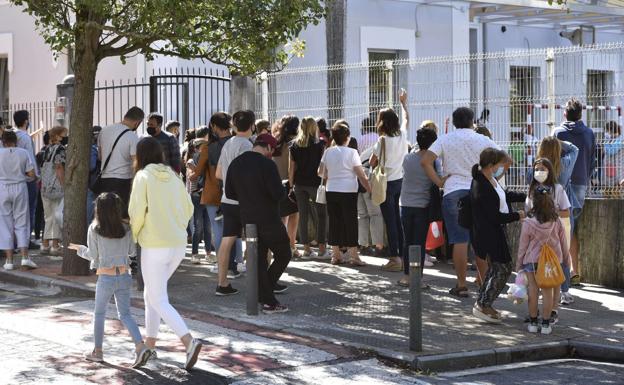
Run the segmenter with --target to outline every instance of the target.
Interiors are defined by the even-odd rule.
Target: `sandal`
[[[397,263],[393,261],[389,261],[389,262],[381,267],[381,270],[391,272],[402,272],[403,270],[403,264],[401,263]]]
[[[449,290],[449,294],[450,294],[457,297],[464,298],[468,298],[469,296],[469,292],[467,288],[465,287],[455,287]]]
[[[352,266],[367,266],[367,263],[358,258],[359,259],[350,259],[349,264]]]
[[[340,258],[332,257],[331,262],[332,265],[340,265],[346,263]]]
[[[92,362],[104,362],[103,357],[103,352],[96,352],[94,349],[93,351],[84,355],[85,360]]]
[[[409,288],[409,283],[408,281],[398,280],[397,283],[398,286]]]

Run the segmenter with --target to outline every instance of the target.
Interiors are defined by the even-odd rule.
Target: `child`
[[[550,195],[554,202],[556,210],[563,225],[566,232],[566,239],[567,249],[569,249],[571,224],[570,223],[570,211],[571,205],[567,195],[563,186],[557,182],[553,164],[546,158],[540,158],[535,161],[533,168],[533,175],[525,205],[526,213],[532,209],[532,197],[535,193],[535,189],[541,185],[546,186],[550,188]],[[555,299],[553,312],[551,316],[551,322],[554,324],[558,322],[558,306],[560,301],[561,293],[558,289],[555,293]]]
[[[558,258],[560,263],[568,265],[570,256],[563,224],[559,219],[555,204],[552,198],[552,192],[550,187],[541,184],[533,189],[532,198],[532,208],[529,213],[529,217],[523,224],[520,238],[516,271],[524,270],[527,274],[529,283],[528,303],[530,320],[528,331],[532,333],[538,333],[538,302],[539,290],[535,277],[539,257],[542,247],[546,243],[551,246]],[[559,288],[542,289],[543,302],[541,334],[548,334],[552,333],[551,319],[553,312],[555,293]]]
[[[132,282],[129,257],[135,255],[135,246],[129,226],[123,219],[123,203],[120,197],[113,193],[103,193],[95,201],[95,218],[88,230],[87,246],[70,244],[70,248],[77,251],[79,256],[91,261],[91,268],[97,269],[98,279],[96,289],[94,317],[94,341],[95,347],[92,352],[85,355],[86,360],[94,362],[103,362],[103,353],[102,349],[106,309],[112,295],[114,295],[119,317],[131,335],[136,347],[136,358],[132,367],[137,368],[143,366],[150,357],[150,351],[143,342],[141,334],[137,325],[130,313],[130,294]]]

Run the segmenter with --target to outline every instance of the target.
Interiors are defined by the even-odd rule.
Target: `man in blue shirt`
[[[571,178],[570,185],[574,197],[570,197],[573,203],[572,232],[570,247],[570,251],[572,258],[573,275],[571,278],[571,284],[576,286],[580,285],[579,266],[579,243],[577,235],[576,226],[582,211],[587,190],[591,180],[591,176],[596,168],[596,140],[594,132],[581,121],[583,107],[579,100],[572,98],[566,104],[564,111],[565,122],[553,131],[553,135],[559,139],[574,144],[579,150],[578,156],[573,169]]]

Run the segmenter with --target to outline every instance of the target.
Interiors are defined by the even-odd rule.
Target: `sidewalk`
[[[530,335],[523,320],[527,313],[526,305],[514,305],[505,298],[500,298],[494,306],[503,312],[505,320],[501,325],[491,325],[479,321],[470,314],[477,286],[470,284],[471,298],[458,299],[448,295],[448,289],[455,283],[452,265],[439,264],[425,270],[425,280],[431,285],[431,289],[423,292],[423,353],[414,354],[408,350],[409,310],[409,291],[394,284],[401,274],[384,272],[379,269],[384,260],[372,257],[362,257],[370,266],[356,268],[343,266],[333,266],[326,261],[293,260],[281,281],[289,286],[288,291],[278,299],[290,307],[290,312],[278,315],[250,317],[246,315],[245,292],[245,278],[233,280],[232,285],[242,291],[239,295],[227,297],[215,297],[216,274],[211,273],[209,264],[192,265],[187,257],[169,282],[169,292],[172,303],[186,310],[241,322],[241,327],[256,325],[267,330],[277,330],[292,335],[312,337],[378,352],[383,356],[410,362],[417,356],[479,351],[485,349],[510,348],[548,342],[582,341],[621,347],[624,340],[624,325],[621,321],[624,313],[624,294],[618,291],[592,285],[570,290],[577,300],[571,307],[561,307],[560,320],[550,336]],[[36,275],[56,279],[55,285],[71,282],[77,287],[93,290],[96,277],[59,277],[60,262],[53,262],[44,257],[34,257],[40,268],[29,273],[19,272],[0,272],[0,280],[7,280],[7,273],[15,280]]]

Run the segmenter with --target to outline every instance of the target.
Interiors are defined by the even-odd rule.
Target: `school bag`
[[[386,198],[387,182],[387,176],[385,168],[386,159],[385,148],[385,139],[382,135],[379,139],[381,148],[380,149],[380,154],[377,167],[375,167],[371,173],[370,179],[371,191],[371,198],[372,202],[376,205],[380,205],[385,202]]]
[[[556,254],[552,248],[547,242],[556,226],[555,222],[548,237],[543,244],[539,256],[537,270],[535,274],[535,277],[538,287],[543,289],[559,287],[566,280],[560,263]]]
[[[41,195],[48,199],[55,200],[63,198],[64,194],[64,190],[56,173],[56,168],[54,163],[54,159],[62,145],[49,146],[44,153],[44,159],[41,171]]]

